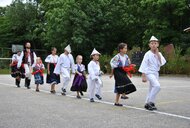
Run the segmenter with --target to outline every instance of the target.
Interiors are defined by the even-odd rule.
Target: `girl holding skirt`
[[[75,76],[73,82],[73,83],[70,90],[72,91],[76,91],[77,92],[77,96],[75,96],[79,99],[81,99],[81,95],[80,97],[79,92],[80,92],[82,96],[84,94],[81,92],[86,92],[87,88],[86,76],[85,71],[85,67],[82,63],[83,57],[80,55],[79,54],[76,58],[77,65],[76,63],[75,68]]]

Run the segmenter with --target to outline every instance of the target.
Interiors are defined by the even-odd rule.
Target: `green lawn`
[[[10,74],[10,69],[0,69],[0,74]]]

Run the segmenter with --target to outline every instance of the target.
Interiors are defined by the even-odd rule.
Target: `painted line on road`
[[[129,108],[137,110],[149,112],[158,114],[162,115],[166,115],[167,116],[179,118],[183,119],[190,120],[190,117],[179,115],[165,112],[157,111],[149,111],[143,108],[135,107],[136,106],[122,105],[124,106],[122,107]],[[106,101],[95,100],[96,102],[104,104],[113,105],[114,103]],[[14,86],[15,88],[15,85],[10,84],[0,83],[2,85]],[[76,96],[70,95],[66,95],[66,97],[75,98],[76,98]],[[40,90],[40,92],[49,93],[50,95],[50,92],[45,90]],[[89,101],[89,99],[87,98],[80,98],[87,101]],[[62,93],[57,93],[54,95],[60,96],[61,94]],[[32,88],[29,90],[31,90],[35,91],[36,90]],[[26,87],[20,87],[23,89]]]

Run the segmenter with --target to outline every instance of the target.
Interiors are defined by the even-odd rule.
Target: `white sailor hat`
[[[94,48],[91,54],[91,56],[96,55],[94,54],[102,55]]]
[[[159,41],[155,36],[151,36],[150,40],[149,41],[149,42],[154,41],[160,42]]]
[[[71,53],[71,49],[70,45],[67,45],[65,48],[66,51],[70,53]]]

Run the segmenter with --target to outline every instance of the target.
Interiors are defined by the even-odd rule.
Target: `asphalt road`
[[[49,93],[50,86],[46,84],[40,86],[40,93],[34,91],[35,86],[32,78],[32,89],[28,90],[23,87],[23,79],[21,84],[21,88],[17,88],[14,84],[14,79],[7,75],[0,75],[0,128],[119,128],[117,127],[124,128],[190,128],[190,77],[182,77],[160,76],[161,90],[157,98],[157,103],[158,111],[151,112],[147,111],[143,108],[146,95],[148,88],[148,83],[142,83],[140,77],[136,76],[132,77],[132,82],[137,86],[137,91],[129,95],[129,100],[121,100],[125,107],[119,107],[113,106],[115,96],[113,92],[114,84],[114,80],[105,75],[103,78],[104,85],[102,90],[103,94],[103,99],[94,103],[90,103],[88,99],[88,93],[85,93],[82,99],[77,99],[75,92],[70,92],[70,85],[67,89],[67,96],[62,96],[60,93],[62,84],[59,84],[56,88],[57,93],[54,95]]]

